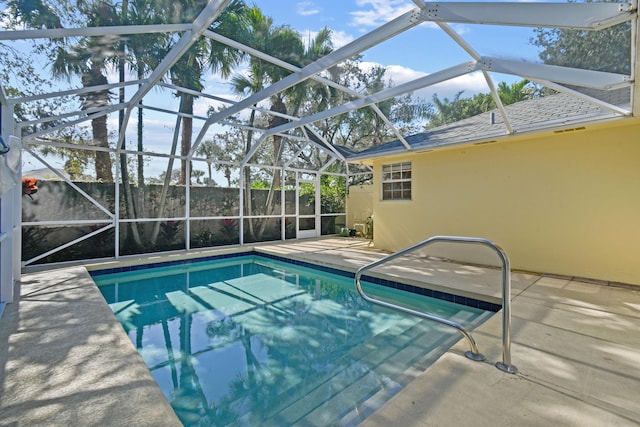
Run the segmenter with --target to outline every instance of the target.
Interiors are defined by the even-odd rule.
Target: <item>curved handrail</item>
[[[511,299],[510,295],[511,291],[510,265],[509,260],[504,250],[498,245],[488,239],[472,237],[448,236],[434,236],[393,253],[359,268],[355,275],[355,282],[356,288],[361,297],[369,302],[417,316],[453,327],[460,331],[469,342],[471,350],[464,354],[472,360],[484,360],[484,356],[479,353],[475,341],[469,332],[461,325],[455,322],[376,299],[365,294],[359,282],[363,272],[399,257],[407,253],[434,243],[443,242],[466,243],[484,245],[495,251],[500,259],[502,266],[502,298],[503,320],[503,361],[495,363],[497,368],[508,373],[517,373],[517,368],[511,364],[510,338]]]

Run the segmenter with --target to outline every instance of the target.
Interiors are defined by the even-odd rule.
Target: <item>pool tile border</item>
[[[387,279],[380,278],[367,275],[363,275],[362,279],[368,282],[392,288],[409,292],[455,303],[471,307],[494,312],[501,310],[501,305],[471,298],[434,290],[417,286],[410,285]],[[311,268],[351,278],[355,278],[355,273],[327,266],[312,263],[305,261],[291,259],[267,253],[260,252],[258,255],[279,261]]]
[[[118,267],[103,269],[97,269],[89,272],[92,277],[115,273],[135,271],[168,266],[186,264],[247,256],[257,256],[291,264],[302,266],[350,278],[355,278],[355,273],[336,268],[300,260],[292,259],[268,253],[251,250],[246,251],[222,254],[168,261]],[[362,275],[362,279],[368,282],[412,293],[447,301],[462,305],[489,311],[496,312],[502,308],[501,305],[448,293],[412,285],[406,284],[391,280],[366,275]]]
[[[176,260],[160,262],[151,262],[144,264],[132,265],[102,269],[98,269],[89,271],[90,276],[97,276],[109,274],[142,270],[163,267],[209,261],[239,257],[244,256],[257,255],[255,251],[249,250],[251,251],[246,251],[223,254],[213,255],[200,257],[180,259]]]

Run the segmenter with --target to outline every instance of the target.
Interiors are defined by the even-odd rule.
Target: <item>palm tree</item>
[[[524,79],[509,85],[503,81],[498,84],[497,92],[503,104],[507,105],[526,100],[531,99],[539,95],[537,88],[528,80]]]
[[[287,28],[278,32],[277,43],[274,48],[281,50],[274,55],[285,61],[288,55],[290,63],[301,68],[310,64],[330,53],[333,48],[331,40],[331,31],[325,26],[305,48],[298,33],[292,34],[291,30]],[[322,110],[327,107],[332,94],[327,86],[311,80],[307,80],[275,96],[272,102],[271,110],[275,112],[297,116],[306,104],[313,104],[313,109]],[[273,152],[274,164],[280,163],[282,137],[278,135],[273,135]],[[269,128],[274,128],[288,122],[283,116],[272,115],[269,122]],[[275,74],[270,75],[271,80],[276,81],[285,76],[278,69]],[[275,175],[272,188],[277,188],[280,184],[279,176]],[[290,52],[285,51],[282,58],[282,46],[294,46]],[[295,41],[296,37],[300,42]]]
[[[167,34],[155,33],[143,34],[131,34],[120,39],[119,46],[118,66],[120,81],[125,82],[125,73],[127,64],[134,72],[140,81],[159,64],[164,53],[160,48],[166,44]],[[145,216],[144,207],[144,161],[142,154],[137,155],[137,199],[133,194],[129,177],[127,155],[123,153],[120,157],[121,173],[126,214],[128,218],[137,218]],[[120,24],[125,25],[135,24],[140,25],[161,24],[165,15],[148,0],[124,0],[121,5]],[[129,234],[138,247],[144,247],[142,234],[145,228],[139,228],[137,222],[128,223]],[[137,135],[137,151],[141,153],[143,149],[143,109],[138,106]],[[124,132],[122,125],[124,117],[124,110],[120,110],[119,132]],[[154,232],[149,239],[149,245],[154,246],[158,233]],[[120,90],[120,102],[125,103],[125,90],[124,85]],[[127,140],[123,138],[123,149]]]
[[[218,144],[215,140],[208,140],[200,144],[196,152],[200,156],[204,156],[207,160],[208,176],[208,185],[213,186],[214,182],[212,175],[212,159],[219,157],[221,153],[221,149]]]
[[[114,39],[96,36],[81,39],[77,45],[71,47],[68,52],[63,46],[57,46],[55,58],[52,67],[53,77],[70,79],[73,75],[80,76],[83,87],[89,87],[107,84],[107,79],[104,73],[109,64],[118,55]],[[88,26],[97,26],[112,25],[118,22],[117,14],[113,5],[106,1],[102,0],[90,4],[86,14],[88,21]],[[96,117],[91,120],[94,145],[98,147],[109,148],[108,139],[107,119],[106,115],[95,113]],[[109,152],[96,150],[95,155],[96,179],[104,181],[113,181],[111,166],[111,158]],[[87,109],[107,106],[110,102],[110,95],[107,89],[88,93],[80,96],[82,108]]]
[[[50,7],[47,3],[40,0],[25,1],[11,0],[6,3],[7,8],[6,10],[11,18],[26,25],[31,28],[37,29],[48,28],[62,28],[61,20],[54,8]]]
[[[247,13],[250,31],[246,35],[245,44],[298,67],[303,67],[332,51],[330,32],[326,27],[309,44],[306,49],[299,33],[287,26],[274,27],[272,18],[264,15],[255,5]],[[270,116],[268,127],[273,128],[289,121],[283,116],[289,114],[298,114],[302,105],[310,99],[323,99],[318,94],[329,93],[323,85],[311,84],[304,82],[271,97],[271,111],[278,113]],[[291,71],[252,56],[249,62],[249,73],[236,76],[231,80],[236,93],[248,95],[259,92],[267,86],[287,76]],[[247,214],[252,215],[253,209],[250,193],[251,186],[250,171],[245,169],[245,205]],[[265,206],[266,210],[271,206],[276,189],[280,186],[280,174],[274,173]],[[273,165],[279,164],[282,147],[282,137],[276,134],[273,138]],[[248,130],[246,140],[246,154],[250,151],[254,132]],[[255,110],[251,111],[248,126],[253,127],[255,123]],[[255,240],[255,234],[251,220],[249,232]]]
[[[273,30],[272,27],[273,21],[271,17],[266,17],[256,5],[246,10],[246,16],[248,23],[248,30],[244,35],[242,40],[245,44],[267,53],[262,45],[267,43],[271,39]],[[257,58],[252,57],[249,62],[249,72],[245,75],[240,74],[232,77],[232,86],[235,92],[239,94],[251,95],[260,91],[265,87],[265,83],[267,79],[267,68],[269,64]],[[244,176],[245,212],[249,215],[253,215],[253,210],[251,194],[251,174],[249,169],[245,167]],[[251,149],[253,137],[253,128],[255,124],[256,116],[256,104],[251,111],[249,119],[249,129],[246,136],[245,153],[248,153]],[[249,234],[254,237],[253,221],[249,221]]]
[[[160,63],[165,52],[162,47],[166,45],[168,35],[163,33],[129,34],[123,41],[122,64],[128,63],[130,67],[136,74],[138,80],[142,80],[147,75]],[[123,0],[122,5],[122,25],[143,25],[162,24],[164,15],[153,6],[157,3],[152,0]],[[137,125],[137,152],[143,152],[143,109],[139,106]],[[138,188],[142,188],[144,184],[144,169],[143,156],[139,153],[137,161]],[[124,66],[121,70],[121,80],[124,80]],[[124,51],[126,48],[126,56]]]
[[[214,72],[218,72],[223,78],[229,77],[234,66],[238,64],[242,54],[230,48],[223,48],[221,44],[201,38],[192,45],[189,49],[172,68],[170,72],[172,83],[178,86],[197,91],[203,90],[202,77],[205,70],[209,68]],[[233,0],[212,26],[213,31],[230,38],[240,38],[244,31],[243,18],[246,6],[242,0]],[[183,116],[181,132],[181,156],[187,156],[191,148],[193,122],[192,118],[194,101],[196,96],[190,93],[179,92],[175,95],[180,99],[179,111]],[[181,171],[179,184],[187,184],[186,169],[186,158],[181,160]],[[188,6],[190,2],[186,1],[183,6]]]
[[[233,59],[240,56],[213,43],[208,45],[206,40],[200,38],[170,70],[170,76],[173,84],[200,92],[203,88],[201,79],[205,69],[209,66],[214,72],[220,70],[223,75],[229,75],[232,66],[236,64]],[[175,23],[180,21],[191,22],[195,16],[195,11],[201,10],[204,3],[196,1],[170,2],[161,2],[150,0],[133,0],[131,11],[131,19],[148,23]],[[162,35],[139,35],[131,38],[130,50],[133,54],[136,70],[140,79],[149,69],[154,68],[172,47],[175,39]],[[179,112],[185,117],[179,117],[177,126],[181,127],[181,156],[187,156],[191,148],[193,104],[195,96],[189,93],[178,91],[175,95],[180,98]],[[210,28],[229,36],[235,31],[242,31],[242,15],[245,7],[243,1],[233,0]],[[161,218],[164,214],[166,197],[168,186],[164,185],[157,214]],[[138,151],[142,151],[142,111],[138,110]],[[177,184],[186,184],[186,158],[181,161],[181,168]],[[154,245],[159,234],[160,223],[156,222],[150,235],[150,244]],[[157,15],[152,15],[147,11],[152,8],[146,6],[146,1],[151,1],[161,13]],[[142,159],[139,155],[138,166],[138,179],[142,177]],[[172,171],[168,170],[166,174],[172,175]]]

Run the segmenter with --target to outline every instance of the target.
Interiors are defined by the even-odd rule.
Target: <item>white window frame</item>
[[[406,161],[389,164],[383,164],[381,168],[381,201],[401,201],[412,200],[412,161]],[[408,182],[408,189],[406,186]]]

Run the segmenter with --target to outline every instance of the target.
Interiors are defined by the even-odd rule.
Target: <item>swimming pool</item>
[[[349,275],[340,271],[329,272],[255,255],[244,255],[204,261],[119,272],[102,271],[92,272],[93,278],[184,425],[355,425],[378,408],[461,338],[457,331],[437,324],[370,304],[360,298]],[[493,312],[411,293],[365,281],[362,287],[373,296],[453,320],[472,330],[491,316]]]

